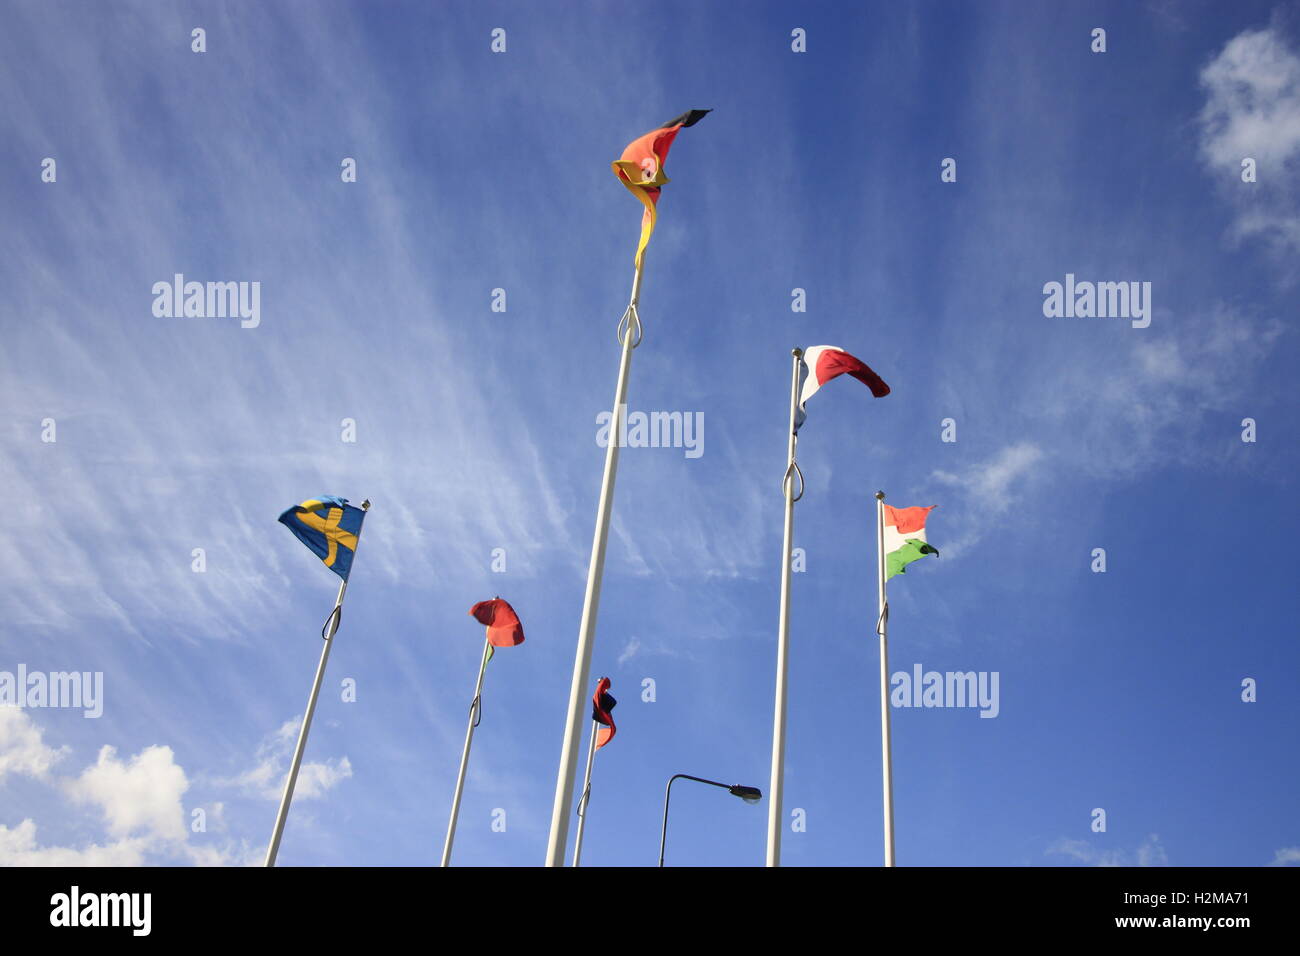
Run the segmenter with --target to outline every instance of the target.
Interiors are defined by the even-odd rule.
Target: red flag
[[[478,602],[467,612],[487,627],[487,642],[494,647],[506,647],[521,644],[525,639],[521,623],[514,609],[507,601],[497,597],[490,600]]]

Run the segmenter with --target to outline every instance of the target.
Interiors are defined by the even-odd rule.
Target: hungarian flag
[[[806,402],[823,385],[835,378],[846,373],[867,385],[875,397],[884,397],[890,393],[890,387],[869,367],[859,359],[843,350],[832,346],[815,346],[804,350],[800,370],[801,388],[795,423],[796,434],[806,417]]]
[[[487,641],[489,645],[488,660],[492,659],[496,647],[507,647],[522,644],[525,638],[521,623],[514,609],[507,601],[497,597],[490,600],[478,602],[467,612],[486,627]]]
[[[935,506],[896,508],[884,504],[883,546],[886,558],[886,580],[905,571],[906,566],[926,555],[932,554],[937,556],[939,552],[926,541],[925,525],[929,513]]]
[[[616,699],[607,692],[612,683],[608,677],[602,677],[599,682],[593,697],[592,719],[602,726],[598,729],[596,748],[600,749],[614,737],[617,731],[612,715],[613,710],[617,703]]]
[[[645,206],[641,235],[635,258],[636,267],[640,269],[644,250],[654,229],[656,221],[656,207],[662,185],[669,181],[664,173],[663,166],[672,143],[680,129],[692,126],[711,110],[692,109],[633,141],[624,151],[620,159],[612,163],[613,172],[620,180]]]

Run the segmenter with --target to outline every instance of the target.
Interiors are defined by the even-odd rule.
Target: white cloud
[[[1248,30],[1234,37],[1202,71],[1200,81],[1206,93],[1206,103],[1200,114],[1202,156],[1214,172],[1230,185],[1238,207],[1233,233],[1236,238],[1260,236],[1283,248],[1300,248],[1300,190],[1293,185],[1300,161],[1300,57],[1276,28]],[[1240,182],[1241,161],[1249,156],[1258,163],[1258,182],[1252,185]]]
[[[295,799],[310,799],[322,796],[339,782],[352,776],[350,761],[345,756],[336,760],[330,760],[323,763],[303,763],[295,787]]]
[[[1143,867],[1168,865],[1167,853],[1161,844],[1157,835],[1151,834],[1137,850],[1137,865]]]
[[[952,511],[961,516],[956,535],[942,545],[941,555],[957,556],[978,542],[994,527],[997,518],[1008,510],[1034,474],[1034,468],[1044,457],[1044,453],[1035,443],[1021,442],[1005,447],[989,459],[973,466],[959,474],[936,470],[932,476],[939,483],[959,489],[965,498],[964,503]]]
[[[36,841],[36,823],[29,817],[12,829],[0,824],[0,866],[143,866],[149,841],[144,838],[128,838],[106,845],[93,844],[81,849],[62,847],[39,847]]]
[[[1281,866],[1293,864],[1300,864],[1300,846],[1279,849],[1275,851],[1275,857],[1270,865],[1277,866]]]
[[[617,660],[617,664],[621,665],[636,658],[643,658],[647,656],[658,656],[693,661],[698,660],[698,656],[686,647],[675,645],[665,641],[658,641],[651,643],[643,642],[639,637],[632,637],[624,648]]]
[[[1206,454],[1202,447],[1189,447],[1182,436],[1203,417],[1233,407],[1253,386],[1252,377],[1285,328],[1276,318],[1257,319],[1218,303],[1203,311],[1168,317],[1163,328],[1129,336],[1126,347],[1091,356],[1080,355],[1060,373],[1057,396],[1044,395],[1044,406],[1054,429],[1064,441],[1054,449],[1074,474],[1104,477],[1128,476],[1149,469],[1153,462],[1199,464],[1194,456]],[[1092,414],[1079,415],[1083,407]]]
[[[78,802],[94,804],[102,810],[110,834],[120,837],[136,834],[151,835],[170,840],[184,840],[186,835],[182,797],[189,786],[184,770],[174,762],[172,749],[166,746],[151,746],[125,761],[118,759],[114,746],[105,745],[100,750],[96,764],[88,768],[75,780],[67,784],[68,793]]]
[[[0,782],[9,773],[42,779],[46,777],[51,767],[67,753],[67,748],[50,748],[44,744],[41,730],[22,709],[12,706],[0,706]]]
[[[104,844],[95,843],[81,848],[37,845],[37,824],[28,817],[12,829],[0,824],[0,866],[86,867],[126,867],[187,862],[196,866],[254,866],[262,861],[262,850],[243,843],[220,846],[161,841],[153,837],[127,837]]]
[[[109,839],[79,847],[39,845],[36,821],[28,817],[12,827],[0,823],[0,866],[137,866],[153,863],[187,862],[196,865],[251,865],[260,858],[260,851],[243,842],[218,845],[191,843],[182,798],[189,787],[187,776],[168,746],[149,746],[127,760],[118,757],[114,746],[101,747],[96,761],[74,777],[53,777],[50,770],[68,752],[66,747],[55,749],[44,745],[42,731],[27,713],[12,707],[0,707],[0,780],[7,771],[43,781],[69,797],[74,804],[95,807]],[[219,803],[212,804],[210,816],[220,825],[225,807]]]
[[[290,719],[265,737],[258,746],[255,766],[232,779],[219,782],[240,787],[250,794],[266,799],[280,799],[302,719],[300,715]],[[300,767],[294,793],[295,800],[319,798],[339,783],[352,776],[352,768],[347,756],[329,759],[324,762],[304,762]]]
[[[634,658],[641,649],[641,643],[638,638],[632,637],[627,642],[623,650],[617,659],[617,665],[621,667],[623,665]]]
[[[1084,840],[1062,839],[1045,851],[1050,855],[1061,855],[1070,857],[1085,865],[1104,867],[1133,866],[1146,867],[1168,865],[1168,858],[1157,834],[1150,834],[1133,853],[1120,849],[1101,850]]]
[[[1040,448],[1030,443],[1022,442],[1005,448],[990,460],[975,466],[964,474],[958,475],[936,470],[934,477],[943,483],[960,487],[979,499],[985,506],[997,512],[1005,511],[1012,502],[1011,488],[1015,482],[1028,474],[1032,466],[1044,456]]]

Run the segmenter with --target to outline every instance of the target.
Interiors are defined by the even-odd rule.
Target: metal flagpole
[[[788,645],[794,503],[802,497],[804,488],[802,475],[796,461],[797,436],[795,430],[800,368],[802,349],[792,349],[793,359],[789,427],[788,462],[783,483],[785,506],[782,577],[781,582],[775,702],[766,865],[770,867],[780,866],[780,851],[783,822],[782,805],[786,718]],[[799,477],[799,493],[794,494],[794,479]]]
[[[576,652],[565,731],[558,773],[546,862],[546,866],[562,866],[568,837],[569,811],[572,804],[584,703],[587,692],[608,534],[623,425],[625,421],[626,396],[632,352],[641,342],[641,325],[638,308],[642,269],[639,264],[635,272],[630,301],[618,327],[622,350],[603,478]]]
[[[572,865],[577,868],[580,863],[586,812],[589,803],[592,771],[599,723],[593,719],[589,745],[588,759],[586,767],[584,788],[580,797],[577,811],[578,825],[575,837],[575,845]]]
[[[345,578],[340,585],[335,604],[326,627],[328,634],[324,636],[324,643],[291,764],[264,864],[267,868],[275,866],[284,827],[294,791],[299,770],[332,643],[341,621],[341,610],[347,588],[347,582]],[[371,504],[368,499],[362,502],[362,510],[367,512]],[[360,531],[356,539],[359,546]]]
[[[455,834],[474,730],[478,724],[481,713],[481,692],[491,645],[485,637],[483,653],[470,710],[466,735],[453,800],[448,828],[440,866],[445,867],[449,866]]]
[[[889,868],[895,866],[892,784],[892,750],[891,741],[887,638],[888,606],[886,591],[886,558],[884,548],[884,492],[876,492],[878,525],[878,569],[879,615],[876,629],[880,639],[880,693],[882,740],[882,772],[884,839],[884,865]]]

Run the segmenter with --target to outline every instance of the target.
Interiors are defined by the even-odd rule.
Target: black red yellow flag
[[[612,164],[613,171],[620,180],[644,205],[641,235],[635,259],[636,267],[640,269],[644,252],[656,223],[656,207],[662,185],[668,182],[663,167],[671,145],[680,129],[692,126],[711,110],[705,109],[691,109],[630,143],[620,158]]]

